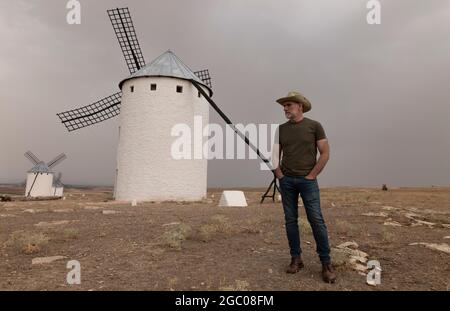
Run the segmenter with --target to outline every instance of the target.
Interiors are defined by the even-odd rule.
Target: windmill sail
[[[24,155],[34,164],[32,165],[36,165],[41,162],[31,151],[27,151]]]
[[[48,168],[51,168],[55,166],[60,163],[68,157],[63,153],[64,154],[61,154],[54,158],[54,159],[47,163]]]
[[[248,137],[241,133],[234,125],[231,121],[221,110],[215,103],[207,93],[206,93],[198,82],[194,80],[191,80],[192,83],[197,89],[206,99],[213,108],[231,128],[235,131],[237,135],[241,137],[245,142],[259,157],[270,169],[274,173],[274,169],[271,164],[269,160],[265,158],[263,154],[259,151],[260,150],[249,141]]]
[[[212,84],[210,74],[208,69],[204,70],[203,70],[195,72],[194,73],[197,77],[201,79],[205,85],[207,85],[211,90],[212,88]]]
[[[119,8],[113,9],[107,11],[124,56],[131,75],[145,66],[145,61],[138,41],[133,23],[128,8]]]
[[[166,74],[158,71],[159,65],[158,61],[167,61],[176,65],[180,63],[177,57],[171,53],[167,53],[154,61],[154,66],[145,66],[145,62],[136,34],[128,7],[113,9],[107,11],[124,56],[128,67],[132,75],[128,79],[142,75],[151,76],[153,75],[158,76]],[[102,122],[114,117],[120,114],[121,99],[122,93],[117,93],[102,99],[90,105],[75,109],[59,113],[57,115],[68,130],[70,132]],[[184,64],[180,67],[175,67],[183,73],[187,71],[192,74],[185,79],[194,79],[208,87],[212,96],[211,78],[208,70],[203,70],[192,73]],[[124,81],[119,85],[121,86]]]
[[[76,130],[107,120],[116,116],[120,113],[120,107],[122,92],[117,93],[102,99],[93,104],[87,106],[57,114],[63,124],[65,125],[69,132]]]

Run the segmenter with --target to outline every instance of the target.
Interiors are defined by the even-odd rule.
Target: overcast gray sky
[[[331,159],[318,181],[324,186],[377,186],[383,184],[402,186],[450,185],[450,104],[450,0],[382,0],[381,25],[367,25],[367,0],[192,0],[118,1],[80,0],[82,7],[82,25],[66,24],[66,0],[0,1],[0,183],[22,182],[31,164],[22,154],[29,149],[46,161],[64,151],[69,158],[58,167],[66,184],[112,185],[114,179],[118,118],[69,134],[57,118],[56,113],[87,105],[118,91],[118,82],[129,75],[127,68],[107,15],[106,9],[129,6],[146,63],[171,48],[190,68],[197,70],[208,68],[213,76],[214,100],[235,123],[285,123],[281,107],[274,101],[291,90],[300,90],[311,100],[313,108],[306,116],[321,122],[328,136],[331,147]],[[208,181],[209,187],[267,186],[271,178],[270,173],[259,171],[259,160],[213,160],[209,162]],[[215,112],[211,110],[211,122],[224,124]]]

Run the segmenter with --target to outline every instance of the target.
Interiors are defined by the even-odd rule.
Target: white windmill
[[[103,121],[120,114],[120,120],[115,189],[115,199],[129,201],[200,200],[206,196],[207,188],[207,159],[189,160],[177,160],[172,157],[171,146],[175,138],[171,136],[172,128],[177,124],[187,124],[193,130],[194,118],[200,116],[204,125],[209,123],[209,106],[202,93],[212,95],[211,82],[208,71],[204,70],[194,73],[171,51],[166,52],[146,66],[135,32],[128,9],[109,9],[108,13],[126,60],[131,76],[119,83],[121,91],[88,106],[58,114],[64,125],[71,131]]]
[[[207,159],[177,160],[171,156],[171,144],[174,139],[171,135],[171,129],[178,124],[185,124],[193,128],[194,117],[200,116],[204,125],[209,124],[209,103],[212,107],[256,153],[270,168],[270,163],[248,139],[236,129],[230,120],[211,99],[212,94],[211,79],[208,70],[193,72],[171,51],[166,52],[146,66],[128,8],[107,10],[131,75],[119,84],[121,91],[100,100],[90,105],[57,114],[61,121],[70,132],[110,119],[121,113],[114,199],[127,201],[200,200],[206,196],[207,186]]]
[[[39,160],[30,150],[23,155],[32,162],[34,166],[27,174],[25,197],[49,197],[54,196],[55,192],[53,187],[54,173],[50,170],[55,166],[60,163],[67,158],[65,154],[61,154],[56,157],[51,161],[47,163]]]

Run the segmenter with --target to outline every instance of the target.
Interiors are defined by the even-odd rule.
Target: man
[[[283,106],[286,118],[290,120],[279,127],[279,143],[281,159],[281,164],[277,166],[275,173],[279,181],[282,197],[282,201],[285,217],[285,226],[292,259],[286,273],[296,273],[304,266],[301,256],[300,239],[298,223],[298,197],[301,196],[308,220],[311,226],[317,247],[317,251],[322,265],[322,279],[328,283],[334,283],[336,278],[335,272],[331,264],[330,251],[327,228],[323,218],[320,206],[320,192],[316,178],[324,168],[329,158],[329,144],[323,128],[319,122],[306,118],[303,114],[311,110],[311,104],[300,92],[291,92],[285,97],[281,98],[276,101]],[[321,154],[317,160],[317,149]]]

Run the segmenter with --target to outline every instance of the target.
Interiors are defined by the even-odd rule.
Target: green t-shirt
[[[314,167],[316,163],[317,153],[317,146],[316,142],[326,138],[324,130],[322,126],[319,122],[306,118],[301,121],[296,123],[290,121],[279,126],[279,140],[283,154],[281,161],[281,169],[284,175],[291,176],[306,176]]]

